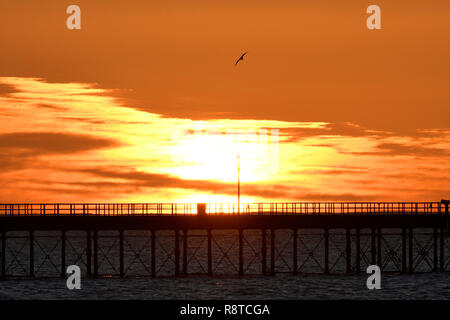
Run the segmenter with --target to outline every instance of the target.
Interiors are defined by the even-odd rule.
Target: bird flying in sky
[[[236,67],[238,63],[242,60],[243,60],[244,56],[248,53],[248,51],[244,53],[243,53],[237,61],[236,61],[235,65]]]

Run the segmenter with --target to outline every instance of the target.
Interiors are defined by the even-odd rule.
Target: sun
[[[240,177],[242,182],[256,182],[269,179],[272,172],[269,168],[274,166],[273,156],[271,156],[271,150],[274,155],[279,155],[273,150],[274,146],[270,144],[272,137],[268,136],[266,130],[242,130],[242,128],[223,130],[218,130],[213,127],[207,129],[201,128],[194,131],[194,133],[178,137],[171,151],[174,160],[180,163],[180,165],[171,169],[171,173],[185,179],[190,179],[213,180],[224,182],[232,182],[237,180],[237,176],[238,156],[240,159]]]

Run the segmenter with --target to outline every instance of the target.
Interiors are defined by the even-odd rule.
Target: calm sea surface
[[[239,299],[386,299],[450,299],[450,275],[446,273],[429,273],[416,275],[386,275],[382,277],[382,290],[368,290],[365,285],[366,276],[326,276],[322,275],[308,276],[278,275],[274,277],[220,278],[198,277],[153,279],[149,278],[119,279],[83,279],[81,290],[67,290],[64,279],[38,280],[9,280],[0,282],[0,299]]]

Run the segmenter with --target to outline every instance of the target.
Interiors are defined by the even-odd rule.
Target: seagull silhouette
[[[236,61],[235,65],[236,67],[238,63],[242,60],[243,60],[244,56],[248,53],[248,51],[244,53],[243,53],[237,61]]]

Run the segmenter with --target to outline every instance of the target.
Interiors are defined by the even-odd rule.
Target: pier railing
[[[445,206],[440,202],[294,202],[290,203],[241,203],[238,208],[237,203],[206,203],[206,214],[211,215],[233,214],[250,215],[301,215],[324,214],[436,214],[445,213]],[[0,204],[0,216],[44,216],[48,215],[65,216],[90,216],[94,215],[103,216],[136,215],[193,215],[198,213],[198,203],[192,203],[40,203],[20,203],[10,204]]]

